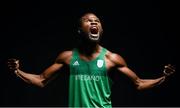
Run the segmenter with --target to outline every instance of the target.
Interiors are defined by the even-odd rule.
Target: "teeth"
[[[97,26],[91,26],[89,30],[89,37],[91,40],[95,40],[95,41],[99,39],[99,34],[100,36],[99,31]]]
[[[98,34],[91,34],[91,36],[96,37],[98,37]]]
[[[97,27],[92,27],[92,29],[97,29]]]
[[[93,40],[98,40],[99,38],[99,34],[89,34],[89,37]]]

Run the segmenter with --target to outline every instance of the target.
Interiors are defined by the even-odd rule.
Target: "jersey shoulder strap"
[[[106,48],[102,47],[102,49],[100,53],[99,58],[104,58],[105,54],[106,54],[107,50]]]

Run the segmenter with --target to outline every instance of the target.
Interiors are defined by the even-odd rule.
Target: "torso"
[[[78,51],[78,49],[74,49],[72,53],[71,51],[71,57],[69,65],[70,66],[69,89],[69,106],[72,107],[111,107],[111,97],[110,99],[111,91],[111,87],[112,83],[108,76],[107,71],[107,66],[110,66],[108,62],[107,50],[104,48],[103,48],[98,51],[94,53],[90,56],[85,56]],[[104,64],[108,63],[107,65]]]
[[[112,59],[113,53],[107,50],[107,53],[105,55],[105,60],[106,64],[105,62],[107,70],[109,70],[117,65],[112,61]],[[69,65],[70,63],[70,61],[72,57],[73,51],[65,51],[64,53],[65,57],[62,58],[64,59],[63,62],[64,64]],[[100,53],[100,51],[97,52],[92,54],[92,56],[88,56],[88,57],[82,54],[79,55],[81,59],[83,59],[85,61],[90,61],[96,58]]]

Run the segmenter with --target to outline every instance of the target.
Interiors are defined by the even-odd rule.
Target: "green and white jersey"
[[[107,74],[107,71],[105,61],[105,55],[107,50],[104,48],[103,47],[99,55],[94,59],[90,61],[85,61],[79,57],[78,50],[76,49],[73,50],[73,55],[70,64],[70,68],[69,95],[69,107],[103,107],[107,108],[112,107],[111,102],[111,97],[110,99],[111,91],[111,82]]]

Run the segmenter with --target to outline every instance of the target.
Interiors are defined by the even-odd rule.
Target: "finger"
[[[17,70],[17,68],[15,67],[9,67],[10,70]]]
[[[19,60],[15,59],[9,59],[7,62],[7,64],[19,64]]]
[[[19,71],[17,70],[13,71],[16,73]]]
[[[166,76],[170,76],[172,74],[164,72],[165,77]]]
[[[14,65],[10,64],[6,66],[10,67],[16,67],[18,65]]]
[[[14,59],[10,59],[12,60],[7,61],[7,65],[18,65],[19,64],[19,60]]]
[[[6,66],[10,69],[18,69],[19,65],[14,63],[15,64],[9,64]]]
[[[15,65],[9,65],[7,66],[9,69],[12,68],[17,69],[19,67]]]
[[[18,59],[11,58],[9,59],[8,60],[8,61],[12,61],[12,62],[17,60]]]
[[[175,66],[170,65],[166,65],[165,68],[165,69],[169,69],[170,70],[175,71]]]
[[[17,65],[17,63],[15,62],[10,62],[6,65]]]
[[[175,72],[171,71],[164,70],[163,72],[165,76],[169,76]]]
[[[18,64],[19,62],[19,60],[16,60],[15,63]]]
[[[168,67],[167,70],[175,72],[175,68],[171,67]]]
[[[167,71],[171,71],[175,72],[175,69],[173,68],[168,68],[164,69]]]
[[[166,70],[168,69],[164,70],[164,73],[171,74],[175,72],[174,70]]]

